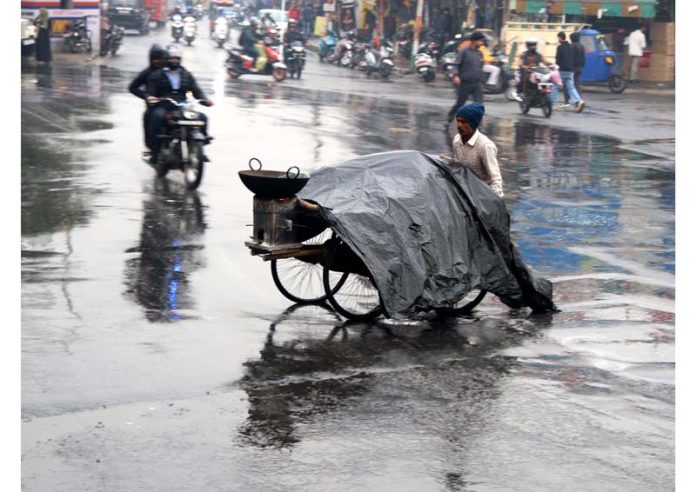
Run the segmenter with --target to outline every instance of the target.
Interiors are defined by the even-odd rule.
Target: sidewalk
[[[675,82],[655,82],[641,81],[637,84],[628,84],[625,93],[652,95],[675,95]],[[413,80],[417,81],[415,74],[411,68],[409,62],[402,57],[395,55],[394,58],[396,73],[403,76],[414,75]],[[581,88],[584,91],[589,93],[596,92],[608,92],[608,88],[606,83],[583,84]],[[307,43],[306,49],[318,54],[320,38],[312,37]]]

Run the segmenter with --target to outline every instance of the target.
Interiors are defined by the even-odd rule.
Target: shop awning
[[[657,0],[602,0],[598,1],[576,0],[510,0],[510,9],[520,13],[539,13],[544,9],[550,15],[580,15],[598,17],[617,17],[650,18],[654,17]],[[601,9],[601,15],[597,14]]]

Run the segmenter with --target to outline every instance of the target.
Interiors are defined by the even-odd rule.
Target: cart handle
[[[262,168],[262,164],[260,160],[258,158],[252,157],[249,161],[248,165],[252,171],[260,171]],[[255,168],[251,165],[253,161],[257,161],[259,166],[258,169],[253,169]]]
[[[300,174],[300,170],[299,167],[295,166],[293,166],[287,169],[286,176],[290,179],[296,179],[298,178]],[[294,169],[298,170],[297,171],[294,175],[291,174],[291,170],[293,170]]]

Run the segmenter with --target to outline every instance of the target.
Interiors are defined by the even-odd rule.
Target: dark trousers
[[[160,150],[162,139],[157,136],[164,133],[164,129],[165,125],[167,112],[165,108],[161,107],[154,107],[151,111],[149,119],[149,125],[148,125],[151,142],[150,149],[155,156]],[[202,133],[207,136],[208,122],[207,115],[200,113],[200,118],[205,124],[202,129]]]
[[[151,113],[153,108],[148,106],[143,114],[143,124],[144,136],[145,144],[146,148],[151,149],[153,144],[152,143],[151,135],[150,126],[149,127]]]
[[[450,122],[459,108],[465,104],[470,96],[472,96],[473,102],[482,103],[483,101],[483,93],[480,81],[461,81],[457,88],[457,100],[454,106],[450,110],[448,114],[448,122]]]

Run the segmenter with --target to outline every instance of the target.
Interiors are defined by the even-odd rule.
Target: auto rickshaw
[[[614,93],[621,93],[626,89],[627,83],[621,72],[617,64],[617,58],[614,52],[608,48],[604,36],[599,31],[585,28],[579,31],[580,37],[580,42],[585,50],[585,65],[580,79],[582,83],[608,83],[609,89]]]

